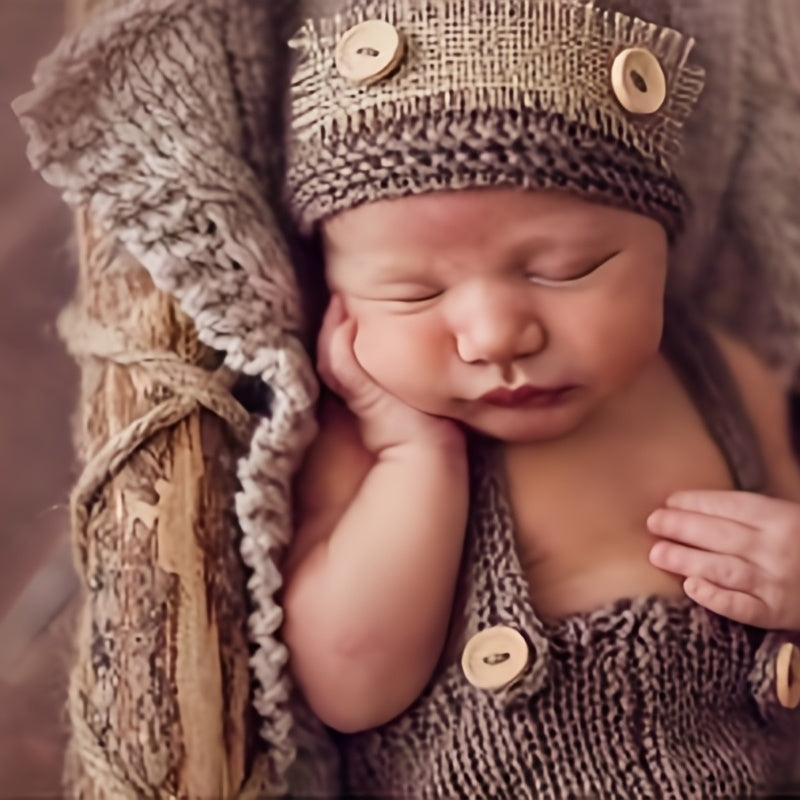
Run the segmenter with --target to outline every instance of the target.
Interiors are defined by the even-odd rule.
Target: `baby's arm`
[[[293,674],[315,713],[330,726],[348,732],[374,727],[396,716],[416,699],[433,673],[446,639],[466,526],[468,484],[464,437],[451,424],[431,418],[418,420],[419,426],[397,418],[406,411],[379,405],[367,424],[330,397],[321,410],[321,433],[312,447],[297,482],[296,532],[285,566],[284,639],[289,649]],[[362,444],[365,438],[373,443],[368,449]]]

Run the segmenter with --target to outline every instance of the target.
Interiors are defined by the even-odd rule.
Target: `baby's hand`
[[[464,437],[459,427],[451,420],[427,414],[409,406],[377,384],[359,363],[353,351],[353,344],[356,333],[356,321],[348,316],[341,298],[334,294],[323,319],[318,340],[317,370],[328,387],[341,397],[359,420],[364,445],[373,454],[399,444],[416,443],[430,447],[462,445]]]
[[[736,491],[688,491],[675,493],[667,501],[665,507],[652,513],[647,522],[650,531],[663,539],[653,546],[650,553],[651,562],[662,569],[685,576],[684,587],[687,595],[698,603],[719,614],[743,623],[771,629],[800,630],[800,504],[752,493]]]

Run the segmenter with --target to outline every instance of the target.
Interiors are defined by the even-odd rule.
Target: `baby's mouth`
[[[550,405],[562,399],[564,395],[575,387],[568,385],[549,387],[540,387],[529,385],[524,385],[514,389],[502,387],[493,390],[483,395],[478,399],[482,402],[502,407],[513,407],[521,405],[540,407]]]

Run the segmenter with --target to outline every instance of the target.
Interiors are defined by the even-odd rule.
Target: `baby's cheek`
[[[360,321],[354,342],[354,352],[360,364],[376,382],[395,393],[407,385],[416,383],[420,372],[424,370],[425,340],[421,344],[419,338],[413,335],[406,325],[369,319]]]
[[[358,321],[353,347],[354,354],[361,365],[375,380],[382,383],[382,374],[387,371],[387,365],[395,356],[396,342],[393,341],[387,326],[379,324],[369,319],[363,319]]]

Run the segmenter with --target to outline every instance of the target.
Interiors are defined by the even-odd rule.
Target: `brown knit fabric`
[[[467,682],[459,663],[447,663],[408,712],[380,728],[344,738],[347,796],[426,798],[505,798],[547,800],[574,798],[716,800],[762,796],[778,781],[788,759],[789,731],[800,729],[800,712],[784,710],[776,700],[774,661],[783,637],[729,621],[689,601],[648,597],[621,599],[597,610],[554,621],[540,620],[530,602],[528,584],[515,552],[513,521],[494,447],[479,439],[472,448],[473,501],[463,576],[467,621],[460,646],[478,631],[500,624],[522,632],[532,653],[529,666],[517,682],[500,691],[481,691]],[[668,349],[733,471],[738,489],[759,490],[763,478],[756,440],[738,402],[721,390],[729,379],[718,351],[704,329],[688,320],[669,328]],[[716,425],[720,418],[742,424]],[[696,359],[698,342],[706,362]]]
[[[418,194],[429,191],[505,186],[526,189],[561,189],[613,206],[634,209],[657,219],[673,235],[678,229],[687,201],[677,181],[614,140],[578,123],[539,110],[472,111],[467,122],[455,112],[442,113],[433,128],[426,119],[400,119],[385,127],[381,136],[368,142],[355,133],[319,151],[316,145],[298,145],[292,179],[296,184],[292,203],[302,218],[316,221],[350,207],[381,198]]]
[[[306,21],[292,43],[299,54],[292,83],[287,184],[289,204],[302,230],[307,232],[321,219],[364,202],[431,191],[486,186],[563,189],[590,199],[652,215],[673,235],[680,229],[686,200],[670,166],[680,147],[680,131],[702,87],[702,71],[687,64],[693,41],[678,32],[576,0],[444,0],[438,3],[379,0],[351,0],[334,16]],[[388,20],[407,40],[407,53],[395,73],[371,86],[353,86],[335,67],[335,48],[349,28],[363,20]],[[613,87],[611,64],[622,50],[632,47],[644,48],[656,58],[667,79],[664,105],[652,114],[635,114],[623,109]]]

